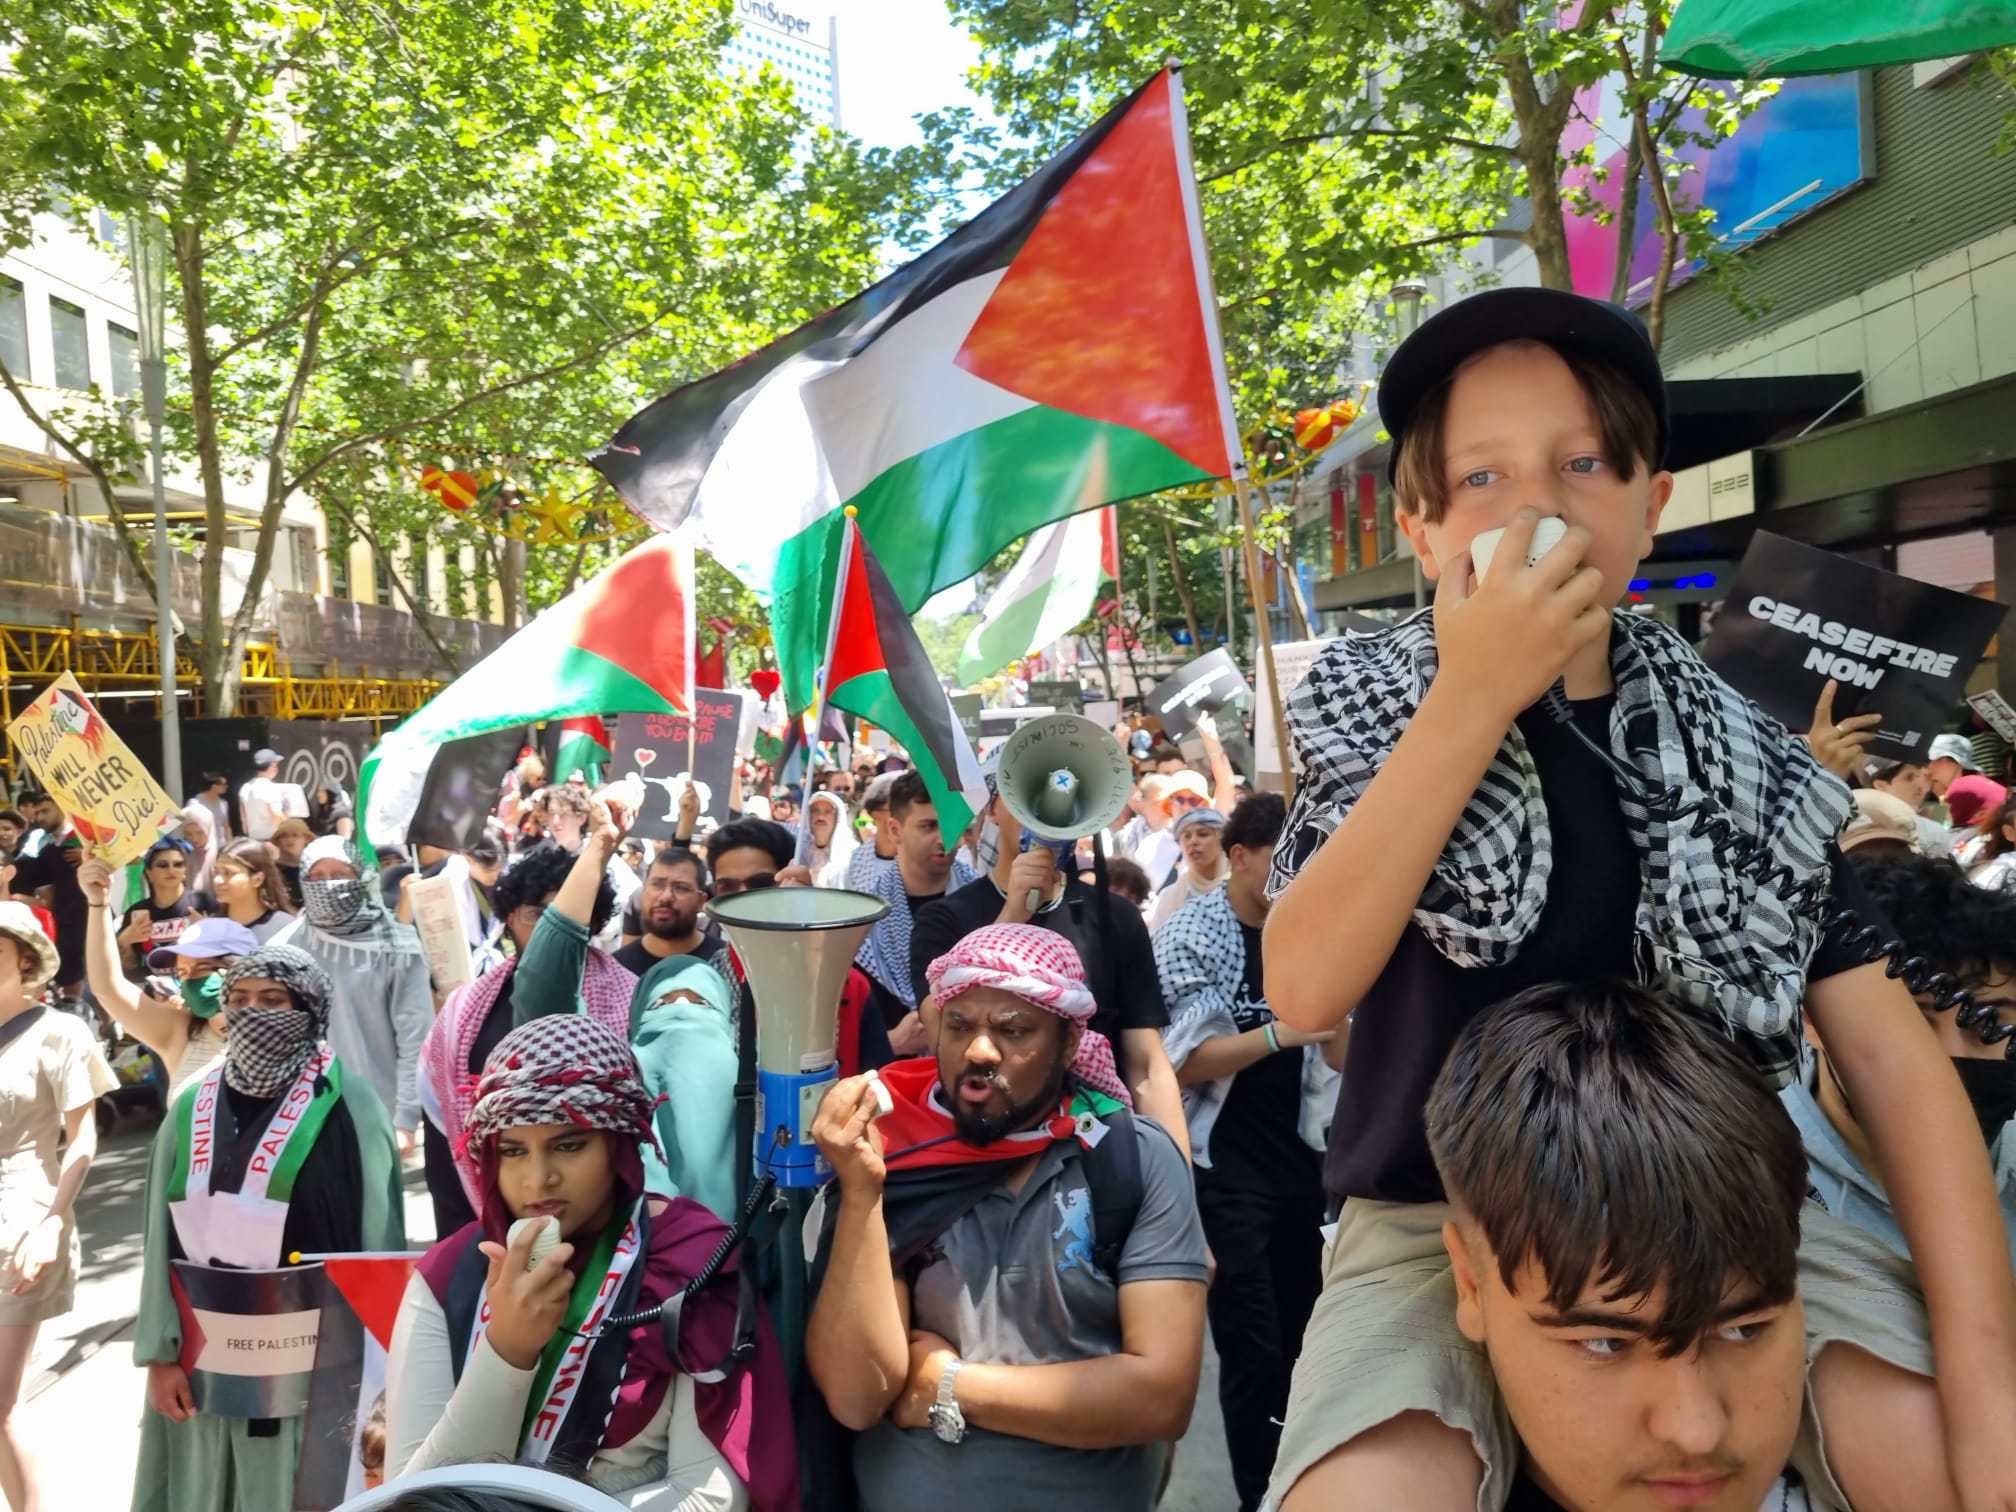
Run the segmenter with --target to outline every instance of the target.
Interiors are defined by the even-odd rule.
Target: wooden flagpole
[[[1294,781],[1283,694],[1275,669],[1270,621],[1263,600],[1255,524],[1243,448],[1232,405],[1217,306],[1190,151],[1186,109],[1180,63],[1171,58],[1166,66],[1169,73],[1172,125],[1183,203],[1206,336],[1215,370],[1231,482],[1237,502],[1250,599],[1256,618],[1255,633],[1269,691],[1271,714],[1281,754],[1285,797],[1293,801]],[[1227,604],[1228,620],[1234,614],[1232,604]]]

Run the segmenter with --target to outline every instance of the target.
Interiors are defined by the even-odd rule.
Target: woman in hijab
[[[846,802],[835,793],[822,791],[812,795],[807,804],[807,825],[810,850],[807,865],[819,886],[844,887],[848,861],[860,843],[848,820]]]
[[[207,894],[213,892],[213,863],[218,850],[215,818],[206,805],[193,801],[181,811],[182,824],[179,836],[188,848],[188,869],[186,885],[192,892]]]
[[[333,981],[330,1037],[336,1052],[352,1075],[369,1082],[392,1115],[402,1155],[414,1148],[422,1116],[417,1075],[422,1044],[436,1014],[431,981],[416,931],[392,918],[384,906],[377,876],[368,872],[352,842],[334,835],[314,840],[302,853],[302,916],[273,939],[305,951]]]
[[[517,969],[533,933],[571,871],[575,859],[554,845],[542,843],[497,879],[495,901],[516,953],[449,994],[426,1037],[422,1052],[422,1101],[427,1120],[423,1135],[427,1182],[439,1235],[452,1233],[475,1219],[480,1201],[481,1171],[476,1155],[462,1140],[477,1081],[492,1051],[512,1028]],[[605,953],[590,949],[585,956],[580,995],[587,1012],[619,1034],[627,1033],[636,976]],[[604,876],[595,898],[593,923],[599,928],[615,909],[615,892]]]
[[[737,1254],[712,1267],[728,1229],[690,1199],[648,1196],[639,1146],[652,1142],[652,1099],[622,1038],[589,1017],[553,1014],[512,1031],[490,1055],[465,1130],[483,1171],[482,1219],[431,1248],[406,1290],[394,1332],[387,1375],[387,1478],[457,1462],[496,1460],[585,1467],[584,1479],[627,1505],[681,1512],[792,1512],[799,1506],[795,1444],[780,1354],[758,1303],[744,1317]],[[658,1321],[614,1329],[607,1323],[684,1297],[672,1343]],[[755,1341],[746,1364],[731,1359],[745,1326]],[[704,1267],[714,1275],[690,1297],[686,1291]],[[513,1234],[514,1219],[535,1220]]]
[[[133,1501],[134,1512],[237,1512],[246,1508],[291,1508],[303,1419],[228,1416],[204,1407],[215,1385],[199,1352],[193,1377],[180,1361],[186,1343],[206,1352],[217,1341],[185,1339],[174,1263],[264,1271],[279,1270],[295,1252],[398,1250],[405,1246],[400,1171],[390,1122],[367,1081],[353,1077],[325,1040],[330,1011],[330,980],[308,955],[285,945],[269,944],[236,960],[224,974],[221,1014],[227,1038],[224,1059],[183,1092],[155,1139],[147,1186],[141,1299],[132,1358],[149,1372]],[[270,1162],[252,1157],[278,1146]]]

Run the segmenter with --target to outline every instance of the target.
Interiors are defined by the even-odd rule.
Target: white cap
[[[1979,768],[1970,745],[1965,738],[1956,733],[1946,733],[1935,737],[1931,744],[1927,760],[1935,760],[1943,757],[1954,760],[1967,772],[1979,772]]]

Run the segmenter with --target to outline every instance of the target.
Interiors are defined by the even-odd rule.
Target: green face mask
[[[223,995],[224,978],[220,972],[200,979],[185,981],[180,984],[181,995],[188,1010],[199,1019],[208,1019],[219,1013]]]

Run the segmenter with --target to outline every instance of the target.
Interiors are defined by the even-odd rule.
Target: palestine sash
[[[256,1145],[237,1192],[221,1193],[211,1190],[218,1149],[218,1107],[224,1095],[222,1061],[182,1094],[176,1105],[177,1147],[168,1190],[169,1213],[185,1256],[194,1263],[266,1271],[282,1265],[286,1215],[296,1179],[324,1123],[341,1096],[341,1066],[326,1043],[315,1052],[278,1103]]]
[[[599,1446],[622,1381],[628,1350],[628,1333],[605,1340],[597,1333],[605,1318],[632,1310],[644,1275],[636,1263],[645,1249],[645,1199],[639,1198],[624,1224],[607,1223],[576,1280],[562,1324],[548,1342],[536,1366],[520,1432],[520,1463],[544,1466],[563,1442],[567,1446],[555,1462],[584,1465]],[[489,1262],[472,1238],[459,1262],[453,1290],[460,1292],[471,1278],[482,1293]],[[458,1381],[483,1336],[491,1313],[486,1294],[478,1305],[457,1373]]]

